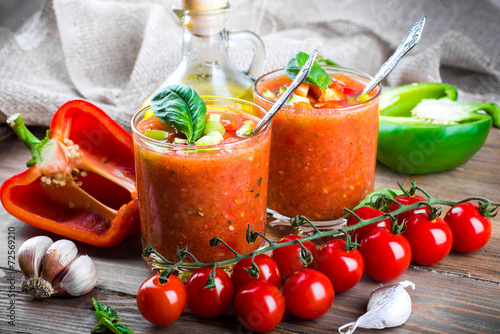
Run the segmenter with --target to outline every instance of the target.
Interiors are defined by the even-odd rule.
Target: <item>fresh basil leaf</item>
[[[115,309],[108,305],[104,305],[99,302],[94,298],[92,298],[92,304],[95,309],[94,313],[98,321],[98,322],[90,332],[93,333],[106,329],[116,334],[133,334],[134,332],[124,325],[115,323],[115,322],[119,321],[123,321],[123,319],[119,318]]]
[[[318,56],[316,58],[316,62],[321,65],[325,65],[340,66],[339,64],[328,58],[323,57],[322,55],[318,54]]]
[[[92,304],[96,311],[102,311],[103,309],[102,304],[99,302],[94,298],[92,298]]]
[[[331,79],[324,69],[315,61],[307,77],[304,82],[310,84],[318,85],[323,92],[329,86]],[[309,58],[308,54],[304,52],[297,52],[291,59],[285,67],[285,71],[289,77],[293,80]]]
[[[112,307],[108,305],[104,305],[102,304],[94,298],[92,298],[92,305],[94,306],[95,310],[100,312],[104,312],[111,318],[116,318],[117,314],[116,310]]]
[[[124,325],[120,324],[114,324],[115,328],[122,334],[134,334],[134,333],[131,329]]]
[[[102,305],[103,309],[102,311],[104,311],[111,319],[116,318],[117,314],[116,310],[112,307],[108,305]]]
[[[202,136],[206,125],[206,105],[200,96],[190,87],[182,85],[172,85],[167,87],[154,96],[150,102],[151,108],[156,116],[163,122],[172,126],[186,135],[189,144],[193,144],[196,140]]]

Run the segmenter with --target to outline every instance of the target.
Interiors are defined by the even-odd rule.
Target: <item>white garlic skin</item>
[[[54,295],[61,296],[81,296],[91,291],[97,283],[97,279],[98,277],[95,265],[92,259],[87,254],[79,257],[63,270],[53,283]]]
[[[38,278],[40,274],[41,265],[45,254],[48,249],[53,242],[49,237],[43,236],[38,236],[27,240],[20,247],[18,253],[18,262],[21,269],[26,279],[31,278]]]
[[[367,323],[371,323],[371,327],[367,327],[360,325],[358,327],[380,329],[388,327],[394,327],[399,326],[405,323],[411,315],[412,305],[411,298],[405,288],[400,284],[394,284],[380,287],[371,293],[367,308],[367,314],[371,311],[372,316],[366,318],[363,324]]]
[[[70,264],[76,257],[78,252],[76,246],[71,240],[62,239],[53,243],[46,252],[43,260],[40,277],[44,278],[47,282],[52,282],[60,272]]]
[[[97,271],[94,263],[88,255],[81,256],[75,260],[78,252],[76,245],[72,241],[64,239],[54,242],[48,237],[39,236],[29,239],[20,246],[18,259],[20,267],[26,277],[26,281],[22,282],[21,287],[22,291],[36,298],[46,298],[53,295],[62,296],[79,296],[87,293],[93,289],[97,282]]]
[[[356,322],[352,322],[342,326],[338,329],[339,333],[346,334],[352,334],[357,327],[369,329],[380,329],[399,326],[405,323],[411,315],[412,305],[411,298],[404,287],[411,286],[414,290],[415,286],[413,282],[405,281],[398,284],[383,286],[373,291],[370,295],[367,307],[367,312],[358,318]],[[349,330],[343,333],[344,328]]]

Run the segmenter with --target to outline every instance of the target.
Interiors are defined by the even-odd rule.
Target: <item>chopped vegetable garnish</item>
[[[223,140],[224,139],[221,133],[217,131],[214,131],[202,137],[195,142],[195,145],[200,146],[215,145],[220,144]]]
[[[169,134],[168,132],[160,130],[145,130],[145,136],[146,136],[152,139],[159,140],[164,140],[168,138]]]
[[[254,127],[254,123],[251,121],[245,121],[241,128],[236,131],[237,135],[241,137],[244,136],[248,136],[252,134],[253,132]]]
[[[220,122],[221,116],[222,115],[216,114],[211,114],[207,122],[205,129],[205,134],[209,134],[212,132],[219,132],[222,136],[227,131],[225,130],[224,125]]]

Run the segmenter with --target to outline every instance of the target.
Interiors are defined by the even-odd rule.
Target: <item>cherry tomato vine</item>
[[[299,245],[302,251],[302,256],[306,263],[312,261],[310,252],[302,243],[326,237],[334,236],[357,229],[389,219],[394,222],[398,214],[426,207],[429,213],[439,209],[433,207],[443,205],[453,207],[460,204],[478,200],[479,212],[484,216],[490,218],[495,217],[500,204],[493,202],[486,198],[474,196],[466,198],[460,201],[455,201],[433,198],[422,188],[411,182],[410,191],[406,190],[403,185],[399,184],[404,193],[409,193],[413,196],[418,189],[427,199],[406,205],[399,203],[396,199],[376,191],[369,195],[371,206],[377,208],[392,206],[392,210],[377,217],[363,220],[355,211],[344,208],[348,216],[353,216],[360,222],[356,224],[337,229],[326,231],[321,231],[307,218],[303,216],[297,216],[290,219],[290,223],[293,228],[298,228],[303,225],[309,225],[313,231],[310,235],[284,242],[274,242],[261,233],[253,231],[253,227],[249,226],[246,233],[247,243],[255,243],[259,237],[268,242],[266,247],[249,254],[240,254],[228,245],[222,238],[216,237],[211,240],[211,245],[215,246],[222,243],[235,255],[232,259],[211,263],[204,263],[197,260],[195,256],[185,249],[178,249],[176,261],[167,260],[150,245],[145,248],[142,255],[146,260],[153,263],[156,268],[163,270],[160,276],[160,281],[167,281],[170,274],[179,268],[213,267],[212,276],[217,267],[225,267],[245,258],[252,258],[260,254],[291,245]],[[213,275],[211,279],[207,279],[207,287],[210,287],[214,279]],[[394,224],[400,227],[404,224]]]

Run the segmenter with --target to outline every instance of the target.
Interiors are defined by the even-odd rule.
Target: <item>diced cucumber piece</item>
[[[268,89],[267,89],[263,92],[263,96],[267,98],[267,99],[274,100],[276,98],[276,94],[272,92]]]
[[[220,114],[211,114],[210,113],[209,118],[208,120],[216,122],[220,122],[221,116]]]
[[[169,135],[169,133],[165,131],[159,130],[145,130],[145,136],[147,136],[149,138],[156,140],[166,140]]]
[[[175,137],[174,140],[174,144],[187,144],[188,140],[186,139]]]
[[[292,95],[289,100],[288,100],[286,104],[289,105],[293,105],[293,103],[299,102],[303,102],[310,103],[309,99],[307,97],[303,97],[295,94],[292,94]]]
[[[206,125],[204,132],[205,134],[209,134],[213,132],[218,132],[223,135],[226,131],[223,125],[220,121],[221,117],[221,115],[217,114],[211,114],[208,119]]]
[[[195,145],[199,146],[216,145],[222,142],[223,141],[223,137],[221,133],[217,131],[208,134],[200,138],[196,141],[195,140]]]
[[[253,132],[254,126],[252,121],[244,121],[244,123],[236,132],[237,135],[241,137],[244,136],[248,136],[252,134]]]
[[[280,86],[279,89],[279,94],[281,94],[285,92],[287,88],[283,86]]]

